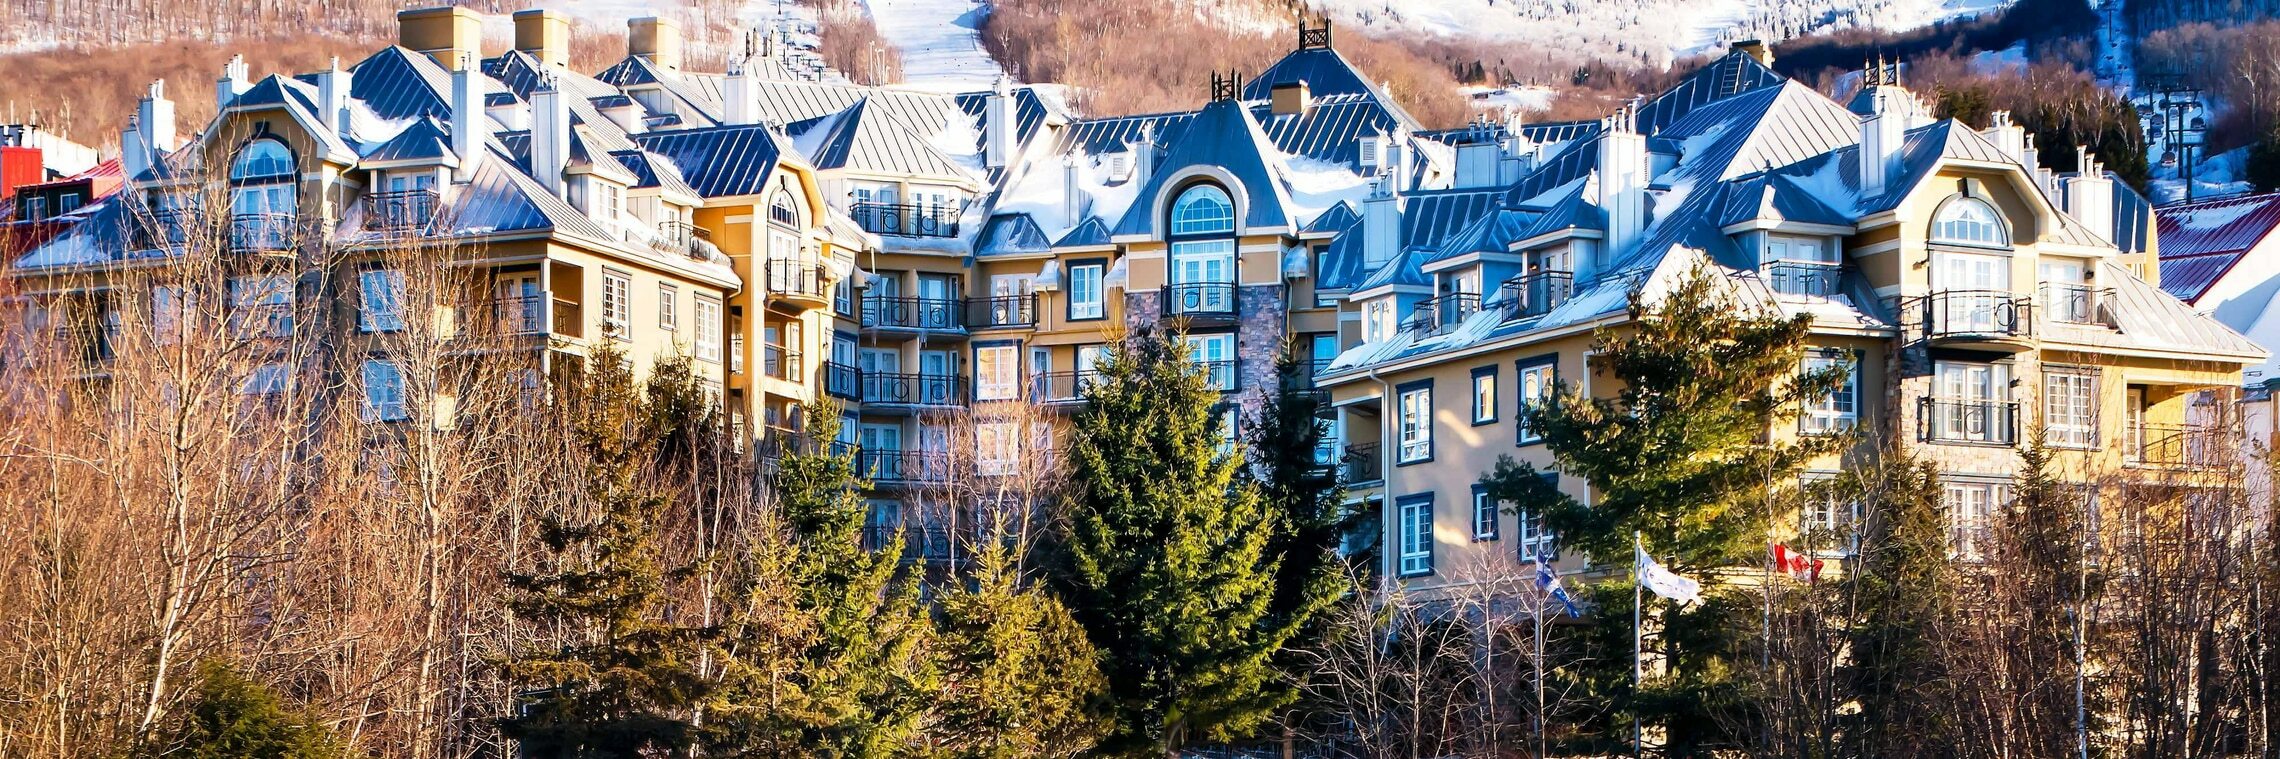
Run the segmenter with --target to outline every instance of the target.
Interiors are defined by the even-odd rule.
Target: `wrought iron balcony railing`
[[[2129,463],[2187,469],[2215,469],[2224,465],[2222,429],[2213,426],[2169,424],[2134,423],[2129,430],[2131,446],[2127,452]]]
[[[1008,328],[1021,328],[1035,326],[1037,319],[1037,298],[1034,294],[968,299],[965,323],[975,329]]]
[[[1922,297],[1922,326],[1924,337],[1934,340],[1952,338],[2003,338],[2032,336],[2032,302],[2030,298],[2016,296],[2009,291],[1987,290],[1944,290]]]
[[[1480,310],[1482,298],[1476,293],[1455,292],[1420,301],[1407,324],[1408,330],[1417,338],[1431,337],[1446,333]]]
[[[1344,481],[1348,483],[1362,483],[1382,481],[1382,461],[1380,455],[1381,445],[1374,443],[1348,445],[1342,457]]]
[[[948,454],[941,452],[899,450],[895,449],[862,449],[857,454],[856,462],[860,475],[876,484],[895,483],[941,483],[950,481],[952,459]]]
[[[850,218],[867,231],[877,234],[891,236],[931,238],[956,238],[959,234],[959,209],[955,207],[888,203],[861,202],[851,205]]]
[[[1239,294],[1237,285],[1232,282],[1195,282],[1164,285],[1161,292],[1162,316],[1167,317],[1233,318],[1239,311]]]
[[[964,330],[962,301],[954,299],[909,297],[867,296],[863,300],[862,324],[866,327],[929,330]]]
[[[805,377],[802,353],[786,346],[773,344],[763,344],[761,357],[763,375],[776,379],[796,382],[803,381]]]
[[[2043,315],[2052,322],[2080,324],[2101,324],[2100,308],[2105,299],[2111,296],[2111,289],[2076,283],[2045,282],[2039,289]]]
[[[2015,446],[2019,439],[2019,404],[2012,402],[1944,399],[1925,397],[1919,399],[1917,421],[1920,439],[1925,442]]]
[[[861,400],[867,404],[917,406],[964,406],[968,402],[964,377],[954,375],[860,372],[858,376]]]
[[[817,262],[795,259],[775,259],[768,262],[767,271],[767,290],[769,294],[799,297],[819,301],[827,297],[829,292],[823,265]]]
[[[292,214],[274,213],[234,214],[230,219],[229,238],[232,251],[248,253],[269,253],[289,251],[294,248],[296,233],[296,220]]]
[[[1786,296],[1827,298],[1838,294],[1843,270],[1841,264],[1803,261],[1775,261],[1760,265],[1760,276],[1775,293]]]
[[[1574,289],[1573,273],[1563,271],[1540,271],[1514,277],[1501,284],[1498,297],[1507,312],[1507,318],[1525,318],[1543,315],[1573,295]]]
[[[368,230],[386,230],[395,231],[421,229],[429,225],[435,217],[439,204],[438,194],[432,190],[405,190],[400,191],[372,193],[363,196],[364,228]]]
[[[1031,378],[1032,385],[1031,398],[1033,402],[1048,404],[1059,404],[1080,403],[1084,400],[1084,391],[1098,376],[1097,372],[1087,371],[1036,373]]]
[[[828,395],[844,399],[860,399],[860,373],[857,367],[839,362],[830,361],[823,364],[823,383],[825,391]]]

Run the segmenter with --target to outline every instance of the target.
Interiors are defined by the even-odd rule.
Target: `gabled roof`
[[[1099,216],[1091,216],[1052,245],[1057,248],[1109,246],[1112,241],[1105,223]]]
[[[361,160],[367,163],[406,161],[430,161],[456,163],[456,157],[450,147],[450,138],[443,127],[429,117],[419,117],[395,136],[367,151]]]
[[[1281,175],[1281,157],[1243,106],[1229,99],[1207,104],[1166,152],[1166,156],[1114,229],[1114,235],[1154,235],[1158,233],[1157,212],[1151,200],[1164,193],[1171,178],[1189,167],[1207,167],[1230,174],[1240,186],[1227,189],[1242,196],[1237,201],[1244,215],[1238,228],[1252,230],[1288,229],[1294,228],[1287,188]]]
[[[1401,251],[1365,278],[1351,287],[1356,293],[1382,287],[1432,287],[1434,278],[1422,271],[1422,264],[1434,255],[1429,249],[1412,248]]]
[[[1274,86],[1305,81],[1312,97],[1338,102],[1364,100],[1376,102],[1394,122],[1413,132],[1422,129],[1421,124],[1397,104],[1332,47],[1295,49],[1245,83],[1241,96],[1248,101],[1270,100]]]
[[[1722,227],[1757,220],[1776,222],[1791,222],[1837,226],[1851,226],[1854,220],[1832,208],[1796,183],[1795,179],[1784,175],[1774,174],[1745,177],[1723,186],[1724,197],[1714,223]]]
[[[1320,213],[1300,230],[1302,234],[1330,233],[1334,234],[1346,231],[1360,222],[1360,215],[1349,202],[1341,201]]]
[[[869,99],[861,99],[840,112],[790,125],[786,129],[797,147],[818,170],[845,169],[896,174],[945,177],[965,177],[969,174],[960,164],[932,147],[927,140],[908,125],[882,110],[871,109]]]
[[[1689,74],[1639,110],[1636,127],[1641,134],[1655,135],[1701,106],[1751,91],[1778,86],[1787,80],[1749,54],[1736,49]]]
[[[714,197],[755,194],[763,190],[780,157],[775,140],[769,134],[769,128],[761,124],[646,133],[632,136],[642,149],[669,160],[682,171],[688,185],[703,197]]]
[[[389,46],[378,51],[351,67],[350,97],[362,101],[380,118],[395,119],[428,116],[447,119],[449,114],[450,74],[426,55],[398,46]]]
[[[1825,153],[1856,139],[1856,119],[1832,102],[1801,84],[1787,83],[1777,87],[1759,89],[1697,108],[1665,129],[1663,136],[1683,146],[1677,165],[1654,181],[1663,191],[1653,199],[1653,214],[1640,244],[1630,251],[1611,251],[1609,270],[1650,267],[1676,245],[1694,248],[1737,268],[1752,266],[1717,223],[1722,196],[1717,186],[1753,169],[1786,166]]]
[[[670,160],[638,150],[628,151],[619,151],[611,153],[637,179],[631,186],[638,188],[656,187],[668,192],[695,197],[703,197],[694,188],[688,185],[677,167]]]
[[[1053,246],[1033,219],[1027,214],[997,214],[990,218],[976,243],[975,256],[988,256],[1044,253],[1050,251]]]
[[[1061,131],[1053,151],[1057,156],[1077,152],[1095,156],[1127,151],[1131,143],[1138,142],[1145,131],[1158,146],[1175,142],[1193,116],[1193,112],[1170,113],[1122,116],[1076,121]]]
[[[2161,287],[2187,303],[2195,303],[2249,252],[2280,227],[2280,193],[2222,199],[2164,207],[2156,210],[2160,241]]]
[[[1499,208],[1502,189],[1467,189],[1418,193],[1404,198],[1398,244],[1401,250],[1441,247],[1444,241]],[[1315,272],[1319,289],[1358,288],[1360,282],[1374,278],[1380,271],[1365,264],[1364,228],[1358,221],[1336,237],[1323,255],[1323,271]],[[1380,266],[1392,266],[1396,258]]]

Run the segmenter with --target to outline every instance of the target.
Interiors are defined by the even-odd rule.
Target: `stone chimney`
[[[399,45],[426,54],[448,69],[455,69],[462,65],[480,65],[482,32],[479,14],[462,7],[448,6],[399,11]]]
[[[1871,91],[1870,113],[1862,118],[1858,153],[1860,182],[1863,196],[1878,197],[1886,192],[1899,169],[1898,160],[1905,139],[1906,121],[1905,107],[1897,100],[1907,95],[1895,87],[1879,86]]]
[[[1364,266],[1371,268],[1381,265],[1396,255],[1401,245],[1402,201],[1399,188],[1390,174],[1381,172],[1373,183],[1370,194],[1363,202],[1362,221]]]
[[[529,141],[530,164],[533,177],[558,197],[565,194],[565,173],[568,163],[571,118],[566,95],[558,90],[555,80],[548,78],[531,94],[532,124]]]
[[[668,69],[678,70],[682,64],[682,45],[681,32],[677,23],[668,18],[660,17],[642,17],[628,20],[628,55],[646,58],[655,64]]]
[[[513,13],[515,49],[529,54],[545,66],[567,67],[571,28],[568,18],[559,11],[544,9],[528,9]]]
[[[329,60],[328,69],[317,73],[319,120],[324,128],[336,135],[341,133],[347,118],[348,99],[352,84],[350,72],[341,69],[337,56]]]
[[[225,109],[231,105],[237,97],[245,93],[252,85],[246,63],[241,55],[233,55],[223,68],[222,73],[216,84],[217,110]]]
[[[1304,80],[1274,85],[1271,90],[1271,113],[1275,116],[1305,116],[1310,109],[1312,104],[1309,86]]]
[[[1596,197],[1595,202],[1608,216],[1605,244],[1606,253],[1611,261],[1637,242],[1646,225],[1646,191],[1651,178],[1651,161],[1646,138],[1635,130],[1635,113],[1626,107],[1607,121],[1598,141]]]
[[[451,100],[451,146],[459,161],[455,174],[457,181],[466,182],[472,179],[487,153],[489,124],[485,104],[485,89],[480,78],[479,66],[467,61],[463,61],[453,69]]]
[[[1009,80],[1001,75],[996,81],[986,102],[983,128],[985,147],[985,163],[990,168],[1004,167],[1012,161],[1015,150],[1015,102]]]

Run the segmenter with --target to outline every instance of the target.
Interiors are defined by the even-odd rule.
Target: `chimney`
[[[2020,162],[2022,166],[2032,168],[2027,159],[2026,148],[2026,136],[2023,129],[2013,122],[2009,111],[1997,110],[1990,114],[1990,127],[1981,133],[1997,146],[2005,154]]]
[[[528,9],[513,13],[515,49],[529,54],[545,66],[566,67],[569,53],[570,24],[566,16],[558,11],[543,9]]]
[[[122,170],[128,180],[138,179],[155,165],[145,142],[143,142],[141,125],[138,116],[130,116],[129,121],[120,136],[121,149],[120,154]]]
[[[516,131],[527,130],[530,125],[530,110],[528,104],[515,99],[511,93],[501,92],[486,97],[485,111],[500,127],[507,131]]]
[[[1391,259],[1397,253],[1401,243],[1402,210],[1400,193],[1390,174],[1380,173],[1372,185],[1370,194],[1363,202],[1362,217],[1364,266],[1374,268]]]
[[[1274,85],[1271,90],[1271,113],[1275,116],[1304,116],[1312,106],[1309,85],[1303,80]]]
[[[2106,176],[2103,165],[2097,162],[2087,148],[2077,146],[2078,173],[2066,180],[2064,193],[2065,211],[2076,220],[2101,235],[2110,236],[2114,234],[2113,206],[2114,193],[2112,180]]]
[[[1501,143],[1501,154],[1498,184],[1510,184],[1516,182],[1535,165],[1535,156],[1538,146],[1522,132],[1525,125],[1523,112],[1516,108],[1507,110]]]
[[[1404,128],[1398,128],[1384,143],[1383,152],[1384,167],[1381,171],[1387,173],[1391,178],[1397,191],[1405,191],[1413,188],[1410,133]]]
[[[1084,217],[1086,196],[1081,186],[1083,174],[1077,157],[1073,155],[1063,156],[1063,211],[1066,224],[1072,227],[1081,222]]]
[[[251,87],[247,66],[242,55],[233,55],[223,68],[222,74],[216,85],[217,95],[217,110],[225,109]]]
[[[1633,112],[1626,107],[1609,120],[1598,141],[1597,204],[1608,216],[1605,251],[1610,260],[1626,251],[1634,244],[1646,225],[1646,188],[1652,178],[1646,138],[1636,132]]]
[[[41,149],[37,147],[10,145],[0,147],[0,199],[13,197],[20,186],[46,181],[46,171]]]
[[[143,145],[152,151],[171,151],[178,147],[176,130],[175,103],[164,96],[164,79],[151,82],[146,94],[138,103],[137,120],[141,130],[140,137]]]
[[[400,46],[426,54],[448,69],[455,69],[461,65],[480,65],[481,20],[479,14],[465,8],[446,6],[402,11],[398,13]]]
[[[1860,182],[1863,194],[1868,197],[1878,197],[1886,193],[1897,169],[1897,162],[1904,142],[1906,126],[1904,109],[1896,100],[1906,94],[1891,86],[1878,86],[1871,93],[1871,112],[1862,119],[1858,154]]]
[[[668,69],[678,70],[682,63],[681,33],[676,22],[664,17],[642,17],[628,20],[628,55],[650,59],[652,63]]]
[[[1015,150],[1015,108],[1009,80],[1001,75],[997,80],[986,102],[984,115],[985,161],[988,168],[1000,168],[1009,164]]]
[[[611,104],[606,106],[596,105],[601,115],[607,118],[629,134],[640,134],[646,129],[643,109],[629,97],[619,96],[611,99]]]
[[[1774,60],[1770,47],[1763,41],[1754,39],[1735,42],[1731,47],[1733,51],[1745,53],[1755,59],[1763,66],[1772,67]]]
[[[556,82],[549,77],[531,95],[532,125],[529,142],[531,171],[535,179],[557,196],[563,196],[565,188],[564,179],[570,145],[570,113],[565,95],[556,89]]]
[[[341,133],[347,117],[348,100],[352,82],[350,72],[341,69],[338,57],[332,57],[327,69],[318,73],[317,78],[319,93],[319,122],[330,132],[336,135]]]
[[[485,106],[485,90],[479,77],[484,77],[470,61],[463,61],[453,69],[452,77],[451,128],[452,148],[459,160],[455,175],[459,182],[471,181],[487,152],[489,122]]]
[[[1157,146],[1154,141],[1154,125],[1152,121],[1143,124],[1135,140],[1127,144],[1131,159],[1131,165],[1128,182],[1131,186],[1138,187],[1144,186],[1149,179],[1156,162]]]
[[[758,123],[757,88],[749,58],[731,61],[723,83],[724,123],[731,125],[749,125]]]

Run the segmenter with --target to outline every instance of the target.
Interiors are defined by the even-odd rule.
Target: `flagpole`
[[[1641,612],[1643,604],[1643,568],[1639,558],[1644,555],[1640,532],[1635,530],[1634,535],[1634,692],[1632,698],[1632,709],[1634,716],[1634,758],[1643,757],[1643,734],[1641,725],[1639,705],[1641,701],[1640,692],[1643,679],[1643,649],[1641,634]]]

